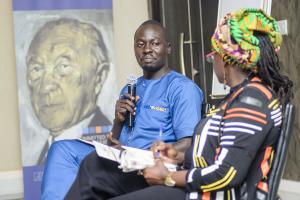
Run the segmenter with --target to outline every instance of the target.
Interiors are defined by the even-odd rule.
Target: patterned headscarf
[[[279,47],[282,41],[282,37],[279,31],[278,25],[276,21],[270,16],[269,16],[263,11],[259,9],[243,9],[227,14],[220,22],[211,40],[212,44],[212,48],[221,55],[223,59],[226,63],[240,67],[244,69],[253,71],[257,71],[257,63],[260,57],[260,53],[259,40],[254,34],[254,32],[261,32],[267,34],[271,41],[275,49]]]

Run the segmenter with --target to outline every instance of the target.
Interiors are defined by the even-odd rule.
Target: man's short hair
[[[88,34],[88,38],[91,42],[92,48],[97,59],[102,63],[108,63],[109,61],[107,53],[107,48],[105,44],[103,39],[102,34],[95,26],[90,23],[82,22],[76,19],[70,18],[61,18],[57,20],[50,21],[44,24],[35,35],[31,42],[28,53],[30,50],[37,42],[37,44],[43,42],[45,35],[46,35],[54,29],[61,26],[69,26],[70,30],[71,31],[76,32],[80,32],[84,35],[87,36]]]
[[[145,21],[136,29],[138,30],[142,27],[148,25],[156,25],[160,27],[163,31],[166,38],[167,43],[169,40],[168,41],[168,36],[166,28],[159,22],[155,20],[151,19],[150,19]]]
[[[157,25],[161,27],[163,29],[165,29],[165,27],[159,22],[155,20],[151,19],[149,20],[147,20],[142,23],[139,27],[139,28],[145,25],[151,25],[149,24],[153,25]]]

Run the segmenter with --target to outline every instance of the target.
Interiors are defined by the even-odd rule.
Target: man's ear
[[[171,45],[168,41],[167,46],[168,46],[167,49],[167,53],[170,54],[171,54]]]
[[[96,73],[97,75],[95,83],[96,85],[95,90],[95,94],[98,96],[102,88],[104,83],[106,80],[108,76],[109,70],[109,63],[105,62],[106,63],[98,64]]]

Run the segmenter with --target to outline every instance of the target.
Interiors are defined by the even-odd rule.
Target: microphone
[[[135,98],[136,96],[136,91],[137,77],[135,76],[131,75],[127,78],[128,94],[129,94]],[[128,112],[127,121],[129,127],[132,128],[134,127],[134,115],[132,113]],[[134,103],[135,103],[135,100],[130,100]]]

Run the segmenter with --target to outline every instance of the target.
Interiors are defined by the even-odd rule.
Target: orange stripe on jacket
[[[258,183],[257,188],[258,188],[263,191],[267,193],[268,191],[268,184],[264,182],[263,183],[262,181]]]
[[[230,115],[226,115],[224,118],[224,119],[228,119],[238,117],[249,119],[259,122],[263,124],[267,124],[267,121],[257,117],[251,115],[245,114],[228,114]]]
[[[256,83],[251,83],[246,86],[249,86],[255,87],[260,90],[266,95],[269,100],[272,98],[272,93],[265,87],[260,84]]]
[[[269,171],[270,171],[270,167],[268,161],[270,159],[272,152],[272,147],[267,147],[265,151],[264,158],[262,162],[261,163],[261,168],[263,176],[264,177],[266,177]]]
[[[261,79],[257,77],[255,77],[250,80],[253,81],[261,82]]]
[[[206,192],[202,194],[202,200],[211,200],[210,195],[211,197],[210,193],[211,194],[210,192]]]
[[[240,88],[236,93],[235,92],[231,98],[231,100],[235,99],[244,89],[244,87]]]
[[[241,88],[235,93],[234,93],[232,97],[231,96],[229,101],[231,101],[237,97],[244,89],[243,87]],[[225,110],[228,104],[228,102],[225,102],[221,108],[224,110]]]
[[[225,102],[221,108],[222,108],[224,111],[227,106],[228,102]]]
[[[225,112],[227,113],[240,112],[238,111],[245,112],[259,116],[265,118],[267,117],[266,114],[264,114],[260,112],[245,108],[231,108],[233,109],[229,109],[229,110]]]

